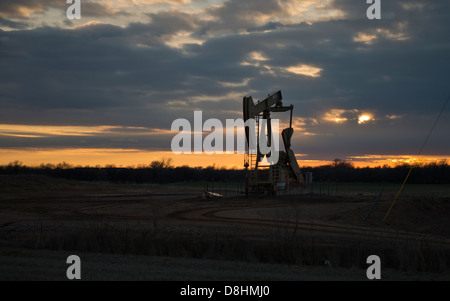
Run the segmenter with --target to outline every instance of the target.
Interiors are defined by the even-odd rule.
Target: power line
[[[421,155],[431,135],[434,130],[450,99],[450,95],[444,103],[435,121],[426,138],[417,156]],[[384,220],[386,220],[392,208],[396,202],[411,173],[414,167],[413,165],[412,165],[405,179],[402,184],[393,201],[391,205],[384,218]]]
[[[422,153],[424,149],[426,144],[428,141],[440,118],[444,111],[446,106],[448,103],[450,99],[450,95],[446,100],[441,110],[434,123],[425,140],[418,154],[419,157]]]

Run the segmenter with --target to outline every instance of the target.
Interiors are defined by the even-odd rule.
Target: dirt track
[[[137,224],[141,226],[158,223],[159,226],[182,225],[186,227],[200,226],[213,232],[219,227],[231,227],[245,231],[251,231],[261,237],[269,231],[293,231],[328,239],[337,239],[342,238],[355,240],[390,241],[450,245],[450,239],[444,236],[430,233],[423,233],[416,231],[406,231],[378,221],[377,225],[367,225],[362,222],[362,216],[350,216],[356,207],[369,208],[371,200],[333,200],[314,197],[291,197],[287,199],[243,197],[238,197],[210,200],[205,200],[194,194],[111,194],[41,200],[34,202],[30,199],[16,199],[9,204],[3,199],[2,222],[0,229],[12,232],[30,225],[43,225],[47,228],[70,227],[94,221],[105,223],[113,227],[115,224],[126,223],[131,227]],[[333,218],[337,215],[344,216],[339,219]],[[20,213],[20,205],[25,205]]]
[[[35,186],[31,178],[24,191],[23,186],[6,184],[0,187],[0,247],[23,247],[71,250],[93,252],[132,253],[162,256],[177,256],[195,258],[274,262],[280,259],[284,262],[306,264],[318,264],[329,258],[340,267],[364,264],[368,254],[382,254],[392,262],[393,267],[404,268],[412,264],[419,269],[424,268],[441,271],[447,265],[450,246],[450,203],[448,198],[401,199],[387,222],[382,219],[391,201],[389,194],[378,203],[367,222],[362,222],[373,203],[373,196],[352,195],[331,197],[322,195],[312,195],[277,197],[236,195],[227,198],[203,199],[201,189],[160,186],[113,185],[109,184],[61,182],[55,190],[51,184],[41,185],[42,179]]]

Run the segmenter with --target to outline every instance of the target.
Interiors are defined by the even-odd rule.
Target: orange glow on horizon
[[[243,167],[243,155],[237,154],[215,154],[211,155],[201,154],[183,154],[177,155],[170,151],[149,151],[134,149],[89,149],[85,148],[69,149],[33,149],[0,149],[0,165],[4,165],[17,160],[28,166],[36,166],[44,163],[57,164],[62,162],[66,162],[75,166],[100,166],[113,165],[119,167],[136,167],[140,165],[149,165],[152,161],[171,158],[174,167],[186,165],[192,167],[206,167],[214,165],[219,168],[239,168]]]
[[[176,155],[170,151],[150,151],[134,149],[89,149],[85,148],[69,149],[30,149],[0,149],[0,165],[4,165],[17,160],[28,166],[37,166],[44,163],[57,164],[62,162],[66,162],[75,166],[100,166],[113,165],[117,167],[136,167],[140,165],[149,165],[152,161],[171,158],[174,167],[184,166],[197,167],[203,167],[214,166],[217,168],[230,168],[243,169],[244,155],[242,154],[186,154]],[[415,156],[401,155],[366,155],[362,156],[351,156],[343,159],[359,168],[366,167],[376,167],[387,165],[392,167],[399,164],[408,163],[408,164],[420,162],[426,163],[435,162],[446,160],[450,162],[450,157],[426,156],[421,156],[419,160]],[[333,159],[308,159],[308,155],[304,154],[297,154],[297,159],[300,167],[316,167],[330,164]]]

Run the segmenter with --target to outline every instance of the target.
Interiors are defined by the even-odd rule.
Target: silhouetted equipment
[[[252,96],[247,96],[243,98],[243,110],[244,122],[252,118],[255,120],[256,146],[256,154],[247,147],[244,159],[244,165],[247,171],[247,185],[246,192],[261,192],[269,194],[276,194],[280,192],[295,191],[304,187],[305,179],[296,160],[295,155],[291,148],[291,139],[294,131],[292,127],[292,119],[293,105],[283,107],[281,91],[277,91],[268,95],[268,97],[254,104]],[[260,121],[261,118],[266,120],[267,130],[267,139],[269,146],[272,141],[272,127],[270,115],[271,112],[286,112],[290,111],[289,127],[282,130],[281,136],[284,146],[284,151],[279,150],[279,158],[277,163],[267,166],[261,166],[260,164],[264,156],[269,157],[273,154],[265,155],[261,153],[260,146],[260,132],[261,134]],[[245,130],[246,134],[247,146],[250,146],[250,130],[247,126]],[[308,173],[308,182],[312,179]]]

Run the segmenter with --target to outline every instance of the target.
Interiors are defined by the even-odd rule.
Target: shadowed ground
[[[373,254],[379,255],[382,261],[382,277],[386,280],[448,280],[450,261],[450,222],[448,218],[450,211],[449,187],[445,185],[412,186],[398,201],[387,222],[382,219],[392,200],[393,187],[389,187],[365,224],[361,222],[373,204],[378,188],[367,184],[341,187],[341,194],[320,194],[278,197],[250,197],[236,196],[218,199],[202,199],[202,188],[197,185],[141,185],[72,181],[36,176],[2,176],[0,182],[0,280],[65,280],[66,257],[74,253],[82,258],[83,279],[90,280],[366,280],[366,257]]]

